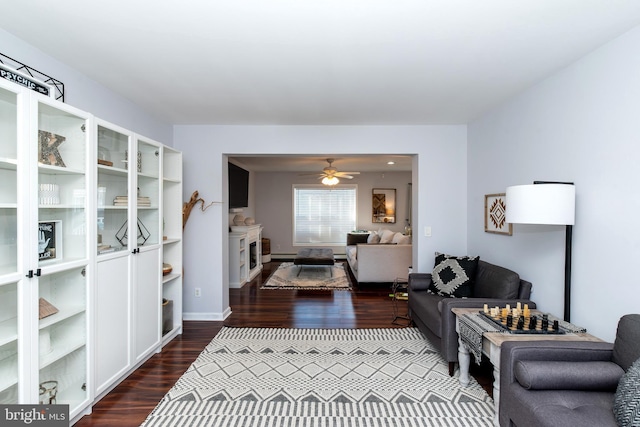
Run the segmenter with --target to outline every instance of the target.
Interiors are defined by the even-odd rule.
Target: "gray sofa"
[[[573,342],[549,341],[527,342],[505,342],[501,349],[500,401],[499,418],[501,427],[568,427],[581,426],[618,427],[613,411],[614,397],[618,383],[624,373],[640,356],[640,314],[630,314],[620,319],[614,344],[602,342]]]
[[[530,298],[532,286],[530,282],[520,279],[518,274],[508,269],[479,260],[474,280],[473,291],[473,296],[466,298],[449,298],[436,295],[427,291],[431,282],[431,273],[413,273],[409,275],[408,282],[409,308],[411,319],[421,331],[439,350],[442,356],[449,364],[449,373],[453,376],[455,364],[458,360],[458,337],[455,327],[455,316],[450,310],[455,307],[482,308],[485,303],[492,307],[497,305],[503,307],[507,304],[514,305],[518,302],[529,304],[529,308],[536,308],[535,303]]]

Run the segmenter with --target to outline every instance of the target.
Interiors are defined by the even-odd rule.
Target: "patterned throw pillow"
[[[624,427],[632,427],[640,425],[640,359],[637,359],[622,377],[617,388],[614,399],[614,415],[619,426]]]
[[[429,291],[441,296],[452,297],[469,297],[473,294],[472,289],[479,258],[478,256],[473,257],[465,256],[458,257],[437,253],[436,254],[435,266],[432,272],[432,281],[429,287]]]

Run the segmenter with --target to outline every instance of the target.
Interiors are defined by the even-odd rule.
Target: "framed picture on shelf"
[[[506,222],[506,193],[499,193],[497,194],[491,194],[485,195],[484,212],[484,231],[490,233],[509,235],[512,235],[512,224]]]
[[[51,221],[40,221],[38,225],[38,241],[39,261],[60,260],[62,259],[62,221],[58,220],[53,220]]]

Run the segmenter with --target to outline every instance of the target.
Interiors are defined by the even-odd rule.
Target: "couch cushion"
[[[607,391],[594,391],[588,392],[572,390],[541,390],[533,392],[520,387],[516,383],[512,383],[508,388],[500,390],[502,403],[510,400],[509,417],[513,421],[514,425],[544,427],[574,427],[581,426],[615,427],[616,424],[612,409],[613,403],[612,393]]]
[[[593,390],[614,391],[624,372],[618,365],[612,362],[602,361],[573,362],[563,361],[536,361],[526,360],[517,362],[514,368],[515,378],[523,388],[535,390]]]
[[[479,261],[474,284],[473,293],[473,297],[503,299],[514,299],[519,298],[520,278],[518,274],[505,268],[482,261]]]
[[[640,358],[640,314],[630,314],[623,316],[619,321],[613,351],[612,360],[619,365],[626,371],[636,359]]]
[[[478,263],[479,257],[474,257],[462,256],[458,257],[437,253],[436,254],[435,266],[432,272],[432,283],[429,290],[437,295],[451,297],[469,297],[473,295],[472,289]]]
[[[614,401],[614,405],[613,409],[616,420],[621,427],[629,427],[640,426],[640,359],[637,359],[631,366],[621,379],[615,394]]]

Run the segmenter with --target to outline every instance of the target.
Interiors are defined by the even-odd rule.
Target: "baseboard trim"
[[[205,313],[183,312],[183,321],[222,321],[231,315],[232,312],[229,306],[224,312],[220,313]]]
[[[296,254],[292,253],[290,254],[271,254],[272,261],[273,260],[291,260],[295,259],[296,255]],[[338,260],[346,260],[346,254],[334,254],[334,258]]]

